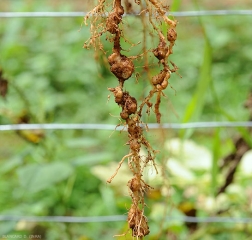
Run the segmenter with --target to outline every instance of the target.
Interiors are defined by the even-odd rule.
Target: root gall
[[[168,31],[167,36],[168,41],[171,42],[175,42],[177,38],[177,33],[175,29],[174,28],[170,28]]]
[[[129,79],[132,75],[134,71],[134,65],[132,61],[128,58],[125,56],[122,55],[118,58],[116,58],[116,61],[111,64],[111,68],[110,69],[113,74],[119,79],[121,80],[125,80]]]

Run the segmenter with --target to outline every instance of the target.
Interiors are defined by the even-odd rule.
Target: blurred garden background
[[[128,153],[126,133],[112,130],[36,130],[0,131],[0,239],[9,234],[39,235],[44,239],[76,239],[81,240],[112,239],[113,235],[128,231],[126,221],[74,223],[29,221],[21,218],[15,221],[4,220],[3,216],[70,216],[74,217],[125,216],[130,204],[126,186],[130,173],[125,164],[110,186],[106,181],[124,155]],[[156,177],[151,167],[145,176],[148,182],[155,189],[145,196],[148,207],[146,214],[149,218],[151,234],[145,239],[197,240],[252,239],[252,187],[251,183],[252,169],[252,145],[251,130],[244,127],[224,128],[172,129],[162,129],[150,130],[146,135],[151,144],[161,152],[156,156],[160,174]],[[66,123],[119,124],[119,108],[112,99],[108,101],[109,92],[106,88],[116,86],[116,78],[110,73],[105,54],[83,49],[83,43],[90,37],[89,27],[82,24],[83,17],[69,18],[37,17],[39,18],[0,18],[0,68],[2,72],[2,79],[8,80],[8,92],[4,95],[2,83],[0,101],[0,124],[37,123]],[[225,15],[224,16],[176,17],[179,23],[177,28],[178,36],[171,60],[179,67],[179,75],[173,74],[161,105],[162,123],[176,123],[224,121],[237,122],[252,120],[252,99],[249,94],[252,89],[252,15]],[[76,1],[8,0],[0,2],[0,12],[18,12],[73,11],[84,12],[92,9],[95,1]],[[203,1],[173,0],[167,1],[173,11],[226,10],[236,10],[251,9],[251,2],[246,0]],[[123,20],[131,41],[135,42],[141,41],[142,29],[140,18],[133,16],[126,16]],[[139,61],[139,82],[133,78],[127,81],[126,86],[131,92],[147,94],[149,84]],[[193,217],[214,217],[236,218],[236,221],[186,223],[182,220],[184,216]],[[155,123],[155,116],[152,114],[144,119],[146,123]],[[111,51],[111,46],[109,42],[104,41],[105,50]],[[139,48],[132,48],[130,55],[139,54]],[[130,233],[117,239],[131,239]],[[149,71],[158,72],[154,67]],[[149,41],[150,46],[156,43]],[[125,43],[125,48],[130,46]]]

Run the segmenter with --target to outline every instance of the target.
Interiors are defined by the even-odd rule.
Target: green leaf
[[[115,200],[114,191],[106,185],[101,185],[100,190],[102,197],[103,203],[106,207],[107,214],[108,213],[115,213],[116,211],[116,204]]]
[[[66,142],[67,147],[73,148],[77,148],[92,147],[96,146],[100,143],[99,142],[97,138],[86,137],[82,137],[84,138],[77,138],[71,139]]]
[[[72,163],[77,166],[90,164],[95,165],[95,164],[107,162],[111,160],[112,159],[112,155],[109,153],[105,152],[101,152],[99,153],[93,153],[76,158],[72,160]]]
[[[10,159],[6,159],[5,162],[4,161],[0,169],[0,173],[4,174],[7,173],[12,170],[18,166],[22,163],[22,158],[18,156],[14,157]]]
[[[201,116],[203,108],[205,104],[205,96],[212,80],[212,73],[211,75],[212,67],[212,48],[209,40],[207,36],[206,31],[202,22],[203,21],[200,21],[204,33],[205,39],[205,43],[203,59],[203,63],[200,70],[200,77],[197,84],[196,89],[193,96],[186,109],[184,114],[183,121],[184,123],[188,122],[192,120],[197,120]],[[194,129],[192,129],[186,130],[182,130],[180,131],[180,135],[181,137],[185,137],[185,133],[186,133],[187,137],[192,134],[193,130]]]
[[[212,181],[211,185],[212,189],[212,196],[216,196],[218,184],[217,185],[218,169],[218,160],[220,156],[220,129],[217,128],[215,132],[215,135],[213,141],[213,150],[212,167],[212,175],[211,173]]]
[[[10,221],[6,222],[1,222],[0,225],[0,236],[6,235],[7,234],[13,230],[14,230],[16,226],[16,222]]]
[[[57,162],[53,162],[55,163],[43,164],[41,165],[37,164],[33,164],[25,166],[19,169],[17,172],[21,185],[29,191],[32,192],[37,192],[46,189],[50,187],[54,184],[58,182],[62,181],[67,178],[73,173],[73,169],[69,164],[65,163]]]

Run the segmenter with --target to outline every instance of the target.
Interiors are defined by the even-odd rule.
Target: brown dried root
[[[164,95],[163,91],[168,87],[171,73],[176,72],[178,69],[175,64],[171,62],[172,68],[168,65],[168,58],[173,52],[173,47],[177,37],[176,29],[177,22],[170,19],[166,16],[167,7],[162,4],[160,0],[137,0],[130,2],[126,0],[125,5],[127,11],[132,12],[134,2],[139,5],[142,9],[141,13],[149,13],[149,22],[159,38],[159,44],[152,52],[154,56],[162,66],[162,70],[156,75],[151,77],[152,88],[149,93],[139,105],[137,99],[128,92],[124,90],[124,85],[125,81],[131,78],[135,70],[134,59],[145,56],[145,63],[144,70],[148,69],[147,53],[146,46],[143,47],[144,52],[136,56],[129,57],[122,54],[122,50],[120,42],[122,38],[127,41],[121,28],[122,18],[124,11],[121,0],[113,0],[113,4],[112,8],[108,13],[106,19],[98,20],[98,14],[105,16],[105,8],[110,5],[104,0],[100,0],[97,6],[88,14],[85,23],[89,17],[91,20],[91,38],[85,44],[85,48],[98,43],[99,48],[102,49],[100,45],[99,38],[102,34],[107,33],[111,35],[113,45],[112,52],[108,57],[108,62],[110,66],[110,70],[118,80],[118,86],[108,89],[114,96],[115,101],[121,109],[120,116],[126,123],[128,134],[128,139],[127,144],[129,147],[129,153],[122,158],[115,172],[107,181],[109,184],[117,174],[123,162],[128,158],[128,165],[134,177],[128,181],[129,194],[132,200],[132,204],[129,210],[127,219],[129,228],[132,232],[132,236],[138,239],[142,239],[150,233],[147,219],[144,215],[144,210],[145,206],[144,196],[151,188],[142,178],[145,167],[151,163],[157,171],[155,163],[155,155],[157,151],[153,150],[151,146],[143,134],[142,122],[141,119],[144,106],[148,107],[146,112],[149,114],[153,108],[158,124],[161,120],[161,114],[159,110],[161,99]],[[153,20],[153,11],[157,21],[162,21],[166,23],[168,27],[167,36],[156,26]],[[143,146],[146,150],[148,155],[144,157],[140,155],[140,150]],[[144,28],[144,45],[146,42],[146,20],[143,20]],[[154,105],[151,101],[154,96],[156,96],[156,100]],[[144,2],[147,8],[143,10]],[[94,15],[92,19],[89,16]]]
[[[130,210],[129,210],[127,219],[129,228],[132,229],[132,236],[135,237],[142,239],[141,238],[149,234],[150,231],[149,230],[147,218],[144,216],[143,211],[137,205],[133,204],[132,203]]]
[[[121,166],[125,159],[131,156],[133,154],[131,153],[129,154],[124,156],[121,161],[120,161],[118,166],[115,172],[107,181],[109,183],[111,183],[113,179],[117,174]]]

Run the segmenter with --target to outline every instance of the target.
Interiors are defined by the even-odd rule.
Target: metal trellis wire
[[[126,216],[124,215],[101,216],[82,217],[66,216],[16,216],[0,215],[0,221],[16,221],[39,222],[45,222],[68,223],[88,223],[109,222],[126,221]],[[194,223],[198,222],[205,223],[252,223],[252,218],[244,218],[234,217],[236,218],[228,217],[190,217],[186,216],[178,217],[173,217],[167,216],[166,218],[166,222],[178,221],[179,222],[189,222]]]
[[[45,130],[100,130],[117,130],[119,131],[126,130],[126,127],[122,126],[118,126],[110,124],[68,124],[54,123],[49,124],[16,124],[4,125],[0,125],[0,131],[26,130],[44,129]],[[193,122],[191,123],[166,123],[162,124],[150,123],[148,125],[148,129],[176,129],[209,128],[232,127],[232,128],[237,127],[252,127],[252,122]],[[146,125],[142,125],[143,128]]]
[[[49,130],[115,130],[120,131],[127,130],[125,126],[120,126],[109,124],[84,124],[78,123],[74,124],[52,123],[46,124],[16,124],[4,125],[0,125],[0,131],[4,131],[27,130],[34,130],[38,129]],[[208,128],[216,128],[227,127],[231,128],[242,127],[252,127],[252,121],[245,122],[202,122],[180,123],[165,123],[161,124],[153,123],[148,123],[148,129],[185,129]],[[146,127],[143,124],[142,127]]]
[[[217,16],[238,15],[252,15],[252,10],[204,10],[200,11],[186,11],[174,12],[170,12],[167,14],[176,17],[187,17],[208,16]],[[87,12],[0,12],[0,18],[10,18],[31,17],[69,17],[83,17],[87,15]],[[137,13],[133,14],[127,14],[130,15],[140,15]]]

